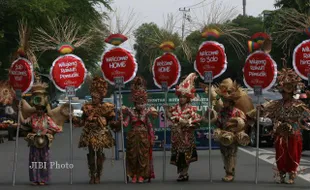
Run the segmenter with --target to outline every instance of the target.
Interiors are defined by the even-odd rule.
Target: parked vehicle
[[[274,140],[271,133],[273,129],[273,123],[271,119],[270,118],[266,118],[260,117],[259,138],[259,143],[260,145],[265,144],[269,147],[273,146],[273,142]],[[278,100],[282,98],[281,94],[278,92],[273,92],[268,91],[263,93],[263,97],[260,97],[260,102],[258,102],[258,98],[254,95],[253,91],[249,91],[251,92],[248,92],[249,96],[252,98],[254,106],[255,105],[259,104],[258,103],[262,104],[266,102],[267,101],[274,100]],[[250,146],[251,146],[255,147],[257,143],[257,124],[253,123],[249,128],[248,132],[247,130],[249,137],[250,135]]]

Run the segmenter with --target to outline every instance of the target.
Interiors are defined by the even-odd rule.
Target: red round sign
[[[162,88],[162,84],[163,82],[167,82],[167,87],[170,88],[175,85],[178,81],[180,76],[181,70],[181,66],[177,58],[174,54],[170,53],[165,53],[165,54],[159,57],[155,60],[152,68],[153,78],[154,82],[157,87]]]
[[[34,79],[32,63],[28,60],[24,58],[19,58],[13,62],[10,69],[9,74],[9,81],[14,90],[21,90],[23,94],[24,93],[27,93],[32,87]]]
[[[271,57],[270,55],[262,51],[256,51],[247,57],[245,65],[243,69],[244,75],[244,82],[247,87],[252,89],[256,86],[260,87],[264,90],[268,90],[269,89],[273,86],[276,81],[277,73],[277,66],[275,62]]]
[[[87,71],[82,60],[82,59],[75,55],[71,54],[67,54],[67,55],[60,56],[54,61],[52,66],[50,70],[50,75],[56,87],[61,91],[65,92],[67,86],[73,86],[77,89],[81,87],[82,83],[83,84],[86,77]]]
[[[138,65],[135,60],[133,55],[128,51],[122,48],[118,47],[113,47],[113,48],[104,53],[102,57],[102,63],[101,68],[103,73],[103,77],[112,85],[114,85],[114,78],[117,77],[123,77],[124,79],[124,84],[128,83],[129,82],[135,77],[138,69]]]
[[[226,71],[227,67],[227,58],[225,52],[224,46],[223,45],[213,41],[205,41],[200,47],[195,60],[194,65],[195,70],[197,71],[202,79],[204,79],[204,76],[205,72],[212,72],[213,78],[214,79],[218,77],[224,73]]]
[[[310,40],[305,40],[295,48],[293,55],[293,67],[295,71],[302,79],[307,80],[308,80],[308,74],[310,74]]]

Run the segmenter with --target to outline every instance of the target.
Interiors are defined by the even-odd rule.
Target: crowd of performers
[[[282,99],[275,101],[268,101],[260,106],[254,107],[251,99],[243,89],[235,82],[230,79],[225,79],[217,86],[212,86],[211,91],[206,88],[206,93],[211,93],[212,108],[208,109],[206,115],[199,115],[196,107],[191,105],[191,101],[195,98],[195,81],[198,76],[194,73],[189,74],[176,88],[175,93],[179,100],[178,104],[172,106],[164,105],[167,117],[171,122],[171,164],[176,166],[178,175],[177,181],[188,181],[190,164],[198,160],[198,156],[195,141],[194,131],[204,123],[209,122],[208,114],[212,115],[210,122],[216,126],[213,136],[220,144],[220,151],[222,155],[224,168],[226,175],[221,179],[226,182],[232,182],[235,176],[238,145],[245,146],[249,143],[249,137],[245,131],[250,122],[256,121],[256,109],[260,109],[261,116],[271,118],[274,124],[274,130],[276,157],[276,163],[279,175],[279,183],[285,183],[292,184],[296,178],[301,157],[302,145],[302,130],[309,130],[306,122],[310,117],[310,110],[304,103],[293,98],[297,87],[300,86],[301,80],[295,72],[291,69],[284,68],[278,75],[277,87],[282,95]],[[102,102],[108,91],[108,84],[102,77],[94,77],[90,89],[92,101],[82,106],[83,114],[81,118],[73,118],[74,127],[83,127],[78,147],[88,149],[87,157],[90,179],[89,184],[98,184],[103,171],[105,158],[104,149],[112,149],[116,142],[111,132],[120,132],[122,121],[124,128],[131,126],[127,136],[126,150],[127,154],[126,159],[127,175],[133,183],[142,183],[155,177],[153,162],[152,149],[155,139],[152,123],[152,119],[159,117],[156,108],[147,106],[147,98],[146,83],[143,78],[137,77],[132,81],[131,88],[132,101],[135,105],[131,108],[122,106],[118,114],[113,103]],[[45,169],[31,168],[32,162],[44,162],[49,163],[49,151],[56,134],[62,132],[63,123],[69,118],[69,105],[65,104],[52,110],[49,104],[48,94],[46,90],[48,86],[37,78],[32,88],[32,98],[30,102],[21,100],[19,116],[23,129],[29,132],[25,139],[29,146],[29,171],[30,181],[35,185],[43,185],[49,182],[50,173],[48,165]],[[287,172],[290,178],[285,182]],[[13,97],[13,91],[8,91]],[[115,118],[117,114],[123,116]]]

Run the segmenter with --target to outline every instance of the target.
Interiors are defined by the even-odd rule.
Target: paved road
[[[259,172],[259,183],[255,185],[254,181],[255,177],[254,173],[255,169],[255,149],[248,147],[241,149],[238,154],[238,162],[236,170],[236,178],[234,183],[223,183],[221,179],[224,173],[221,157],[219,150],[213,150],[211,155],[212,163],[213,182],[209,182],[209,171],[208,167],[209,159],[208,151],[199,151],[199,161],[192,164],[189,172],[190,176],[190,181],[185,183],[179,183],[175,181],[177,176],[175,167],[169,164],[169,152],[167,155],[167,178],[165,182],[162,181],[162,169],[163,161],[162,152],[156,152],[154,157],[155,161],[155,165],[156,179],[150,184],[124,184],[122,160],[116,160],[113,167],[111,164],[111,151],[106,151],[108,159],[105,163],[104,175],[101,185],[88,185],[88,172],[86,158],[87,151],[82,149],[78,149],[77,146],[81,129],[74,129],[74,178],[73,185],[69,185],[69,170],[52,170],[52,180],[50,185],[39,188],[46,189],[68,190],[71,189],[107,189],[111,190],[116,189],[133,189],[137,190],[142,189],[158,190],[159,189],[164,190],[213,189],[225,190],[228,189],[255,189],[260,190],[264,189],[281,190],[285,188],[296,189],[309,189],[310,185],[308,176],[301,176],[306,179],[298,178],[295,185],[281,185],[275,184],[273,180],[272,159],[273,149],[261,150],[261,156]],[[24,140],[20,138],[19,144],[17,176],[16,187],[11,186],[14,144],[14,142],[6,142],[0,145],[0,165],[1,169],[0,176],[0,189],[21,189],[26,190],[35,188],[29,185],[28,176],[28,149]],[[63,133],[58,135],[56,138],[52,148],[52,161],[56,161],[60,164],[68,163],[69,151],[69,133],[67,127]],[[308,164],[310,158],[304,155],[302,165]],[[266,156],[268,154],[272,156],[267,159]]]

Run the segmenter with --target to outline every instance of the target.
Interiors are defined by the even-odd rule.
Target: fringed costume
[[[131,130],[127,133],[127,143],[126,147],[127,151],[127,175],[132,178],[132,182],[135,183],[137,182],[142,183],[146,179],[155,178],[153,163],[152,150],[155,138],[152,123],[149,116],[156,117],[159,115],[154,107],[148,108],[145,107],[147,103],[147,98],[146,83],[144,79],[140,77],[136,77],[133,81],[132,88],[131,86],[132,100],[135,107],[132,109],[125,107],[122,108],[123,114],[125,115],[124,126],[127,127],[130,123],[132,126]]]
[[[289,173],[289,179],[286,183],[290,184],[294,183],[297,174],[302,152],[302,130],[304,129],[308,130],[306,120],[310,120],[310,111],[305,104],[301,101],[293,98],[294,93],[298,85],[303,86],[301,79],[292,69],[284,68],[278,75],[278,85],[277,87],[281,93],[283,98],[280,100],[270,102],[262,106],[262,116],[270,118],[274,123],[275,141],[276,159],[278,179],[278,183],[285,183],[286,174]]]
[[[29,131],[29,132],[25,138],[30,148],[29,159],[29,173],[30,181],[35,185],[43,185],[49,181],[50,177],[50,156],[49,151],[51,146],[54,139],[54,135],[62,131],[62,127],[66,119],[68,119],[69,115],[68,111],[69,107],[67,104],[64,105],[51,110],[48,100],[48,94],[46,90],[49,86],[45,83],[42,83],[38,78],[36,82],[33,86],[31,91],[32,95],[30,106],[25,100],[22,100],[19,114],[21,121],[22,125],[22,129]],[[32,164],[37,163],[45,163],[45,166],[42,168]]]
[[[115,146],[115,141],[112,135],[111,131],[108,126],[110,121],[115,117],[115,108],[114,104],[103,102],[102,101],[105,96],[107,92],[108,84],[103,78],[99,77],[95,77],[92,82],[90,89],[92,98],[92,102],[84,104],[82,108],[83,114],[81,118],[74,118],[74,125],[78,127],[83,127],[83,130],[80,139],[78,147],[81,148],[88,148],[89,152],[87,155],[89,170],[90,180],[89,184],[96,184],[100,183],[100,177],[102,174],[105,157],[103,149],[110,149]]]
[[[224,167],[226,175],[222,180],[226,182],[230,182],[234,180],[238,145],[246,146],[250,141],[249,136],[244,132],[245,128],[245,124],[246,118],[245,113],[236,107],[236,103],[242,96],[246,97],[244,91],[240,88],[238,84],[230,79],[225,79],[215,90],[218,97],[216,101],[221,101],[221,105],[218,112],[213,111],[212,116],[212,123],[215,123],[216,127],[214,131],[214,139],[220,142],[220,149],[224,163]],[[252,106],[252,104],[248,104],[248,106]]]
[[[169,118],[173,124],[171,128],[171,145],[172,143],[171,152],[171,159],[170,163],[177,166],[177,171],[179,175],[178,181],[186,181],[189,179],[188,172],[189,167],[191,162],[197,161],[198,157],[196,148],[194,132],[196,128],[200,126],[201,116],[197,112],[197,108],[190,104],[191,99],[195,98],[195,80],[197,77],[195,73],[191,73],[176,89],[176,94],[179,99],[179,104],[167,109],[168,120]]]

